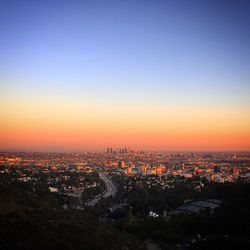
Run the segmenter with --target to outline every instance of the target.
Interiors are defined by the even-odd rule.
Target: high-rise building
[[[126,165],[124,161],[123,160],[119,160],[121,161],[118,161],[118,167],[120,168],[124,168]]]

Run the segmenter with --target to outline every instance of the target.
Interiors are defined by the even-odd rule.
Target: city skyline
[[[250,151],[250,31],[248,26],[250,5],[247,1],[223,1],[209,2],[187,1],[98,1],[0,1],[0,27],[1,31],[0,52],[0,109],[1,113],[0,132],[0,150],[61,151],[105,150],[108,145],[120,146],[125,145],[133,149],[171,151]]]

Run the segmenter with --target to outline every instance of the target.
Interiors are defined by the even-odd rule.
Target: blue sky
[[[182,106],[188,105],[221,106],[249,106],[250,62],[250,5],[248,1],[111,1],[22,1],[0,0],[0,28],[1,32],[0,49],[0,76],[2,93],[7,97],[14,94],[16,98],[30,99],[34,98],[75,99],[89,99],[95,102],[125,105],[129,102],[140,105],[147,104]]]

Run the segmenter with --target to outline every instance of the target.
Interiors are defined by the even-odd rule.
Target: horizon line
[[[137,152],[155,152],[174,153],[250,153],[250,149],[248,150],[236,150],[238,149],[232,150],[234,149],[226,150],[214,150],[210,149],[206,150],[168,150],[150,149],[131,149],[130,152],[132,151]],[[90,152],[101,153],[106,153],[106,149],[100,150],[102,149],[96,150],[98,149],[92,150],[94,149],[78,150],[40,150],[20,149],[0,149],[0,154],[3,153],[77,153],[86,153]],[[126,154],[124,153],[117,153],[120,154]],[[114,153],[110,153],[108,154],[112,154]]]

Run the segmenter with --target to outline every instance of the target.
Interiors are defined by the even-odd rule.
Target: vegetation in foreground
[[[56,206],[57,205],[51,194],[42,189],[37,189],[35,193],[28,184],[18,182],[9,184],[6,180],[2,179],[0,186],[0,239],[1,249],[9,250],[10,249],[44,249],[58,249],[62,250],[81,249],[92,250],[109,249],[134,250],[139,249],[144,250],[144,243],[129,235],[119,232],[110,226],[99,223],[96,219],[85,214],[84,212],[76,210],[66,211]]]

